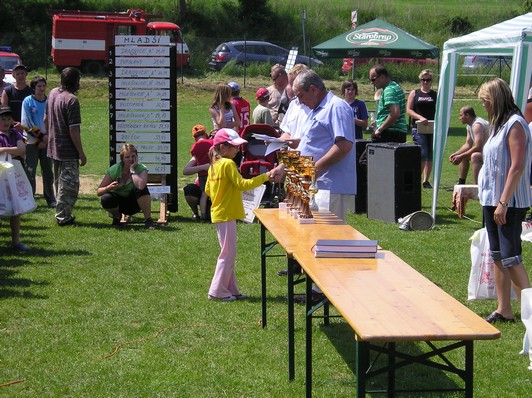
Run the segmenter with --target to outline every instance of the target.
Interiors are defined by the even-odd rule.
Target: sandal
[[[515,320],[514,318],[507,318],[497,312],[492,312],[489,316],[484,319],[489,323],[492,324],[496,322],[508,322],[512,323],[516,321]]]

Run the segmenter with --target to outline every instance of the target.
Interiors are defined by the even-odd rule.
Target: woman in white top
[[[212,118],[214,129],[217,130],[223,128],[230,128],[238,131],[240,124],[240,119],[231,98],[232,94],[232,88],[226,84],[219,84],[216,88],[213,102],[209,110]]]
[[[483,148],[483,165],[479,173],[479,200],[482,207],[490,248],[490,254],[495,264],[495,280],[498,298],[498,308],[486,318],[486,322],[513,322],[514,318],[510,298],[512,281],[519,298],[522,290],[530,287],[529,277],[522,261],[522,251],[520,238],[522,222],[525,218],[526,212],[532,204],[532,196],[530,190],[530,166],[532,159],[532,141],[529,128],[519,109],[514,102],[511,90],[506,82],[496,77],[482,85],[478,95],[488,113],[491,130],[490,135]]]

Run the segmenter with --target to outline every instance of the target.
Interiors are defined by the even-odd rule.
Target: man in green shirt
[[[369,77],[371,82],[375,88],[383,90],[377,104],[377,111],[376,128],[372,135],[373,142],[395,142],[402,143],[406,142],[406,135],[408,130],[406,120],[406,102],[403,90],[396,82],[391,80],[387,70],[381,65],[377,65],[369,70]]]

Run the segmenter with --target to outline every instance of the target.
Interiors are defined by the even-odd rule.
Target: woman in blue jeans
[[[530,187],[530,166],[532,159],[532,144],[529,128],[519,109],[514,102],[511,90],[504,80],[496,78],[481,85],[478,95],[487,111],[490,123],[490,135],[483,149],[484,164],[479,173],[479,199],[482,206],[490,247],[490,252],[495,264],[495,279],[498,298],[498,308],[485,319],[490,323],[499,322],[514,322],[514,317],[510,298],[512,281],[519,298],[522,290],[530,287],[529,277],[522,261],[521,226],[527,210],[532,203],[532,197]]]

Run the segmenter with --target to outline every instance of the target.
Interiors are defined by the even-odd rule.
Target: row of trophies
[[[313,223],[313,218],[312,211],[318,211],[318,207],[314,199],[318,190],[316,182],[316,168],[312,156],[301,156],[300,151],[280,149],[277,153],[278,162],[282,162],[285,166],[286,178],[285,183],[286,195],[282,203],[280,203],[280,209],[285,208],[287,212],[302,223]]]

